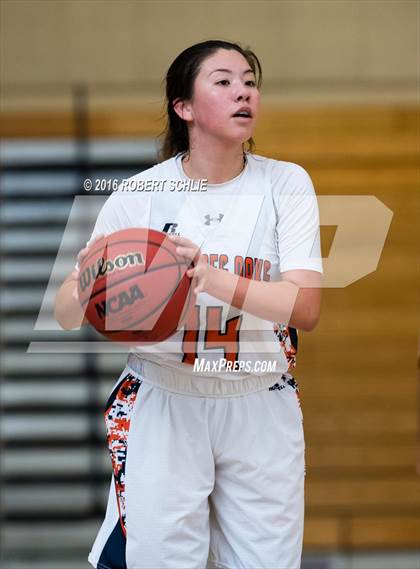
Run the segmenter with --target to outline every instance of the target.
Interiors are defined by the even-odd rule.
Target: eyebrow
[[[229,69],[220,68],[220,69],[213,70],[213,71],[209,73],[209,77],[212,73],[219,72],[223,72],[232,74],[232,71]],[[244,75],[248,73],[250,73],[254,74],[254,72],[251,68],[248,69],[241,74]]]

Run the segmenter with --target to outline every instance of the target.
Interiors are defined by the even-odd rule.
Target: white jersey
[[[323,272],[320,250],[318,205],[310,177],[303,168],[293,163],[275,160],[247,153],[245,168],[236,178],[220,184],[207,184],[187,178],[183,172],[181,153],[123,182],[118,190],[108,198],[99,215],[91,238],[128,228],[145,227],[186,237],[198,245],[210,264],[217,268],[260,281],[279,281],[283,272],[296,269],[305,269]],[[235,379],[245,378],[252,374],[279,374],[295,366],[295,346],[291,336],[296,332],[281,323],[269,322],[240,311],[204,292],[198,295],[187,326],[165,341],[154,345],[132,347],[131,351],[141,358],[190,374]],[[212,364],[221,360],[235,362],[236,374],[226,373]],[[272,363],[264,367],[263,361]]]

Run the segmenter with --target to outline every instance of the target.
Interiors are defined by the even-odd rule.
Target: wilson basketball
[[[80,302],[85,311],[85,316],[95,329],[111,340],[135,344],[160,342],[172,336],[185,320],[192,295],[191,280],[185,273],[189,267],[183,259],[177,255],[175,244],[167,238],[166,234],[150,229],[136,228],[116,232],[96,241],[83,260],[80,268],[78,288]]]

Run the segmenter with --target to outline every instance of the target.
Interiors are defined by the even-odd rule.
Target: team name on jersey
[[[271,268],[271,262],[267,260],[253,257],[236,255],[233,261],[233,270],[235,274],[251,279],[259,281],[270,281],[271,276],[269,272]],[[214,254],[210,253],[204,255],[210,265],[216,268],[227,270],[226,266],[229,262],[229,256],[226,254]]]
[[[143,253],[139,252],[129,252],[129,253],[116,256],[114,259],[106,259],[102,257],[94,264],[86,268],[80,276],[79,281],[81,290],[84,291],[96,278],[101,277],[108,273],[109,274],[117,270],[122,270],[129,266],[144,266],[145,264]]]

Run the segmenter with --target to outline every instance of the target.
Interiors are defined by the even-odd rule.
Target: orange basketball
[[[174,334],[183,324],[192,298],[191,279],[187,277],[186,272],[189,267],[183,259],[177,255],[175,244],[167,238],[166,233],[144,228],[136,228],[115,232],[95,242],[83,260],[80,268],[78,288],[80,302],[85,311],[85,316],[95,329],[111,340],[135,344],[160,342]]]

